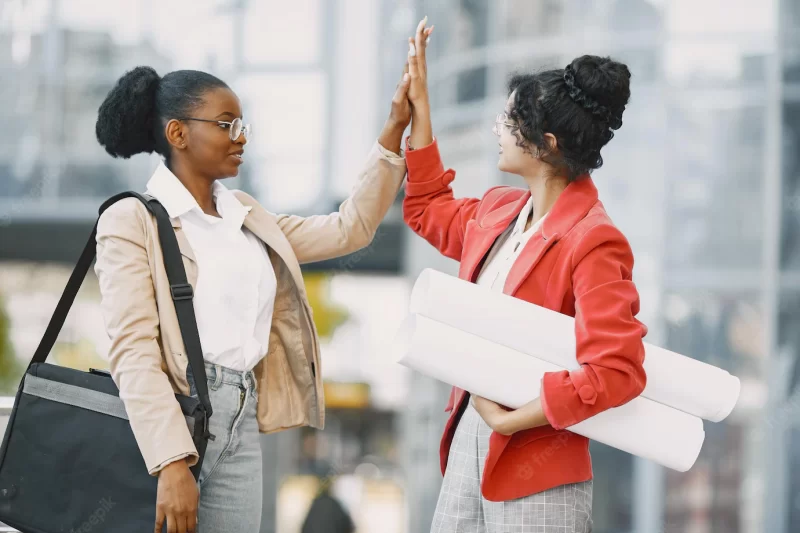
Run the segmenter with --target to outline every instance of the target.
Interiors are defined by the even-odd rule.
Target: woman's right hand
[[[428,99],[426,49],[429,39],[434,27],[426,28],[427,18],[426,16],[418,25],[415,36],[408,39],[409,49],[409,55],[408,59],[410,80],[410,84],[408,92],[408,98],[413,106],[427,105]]]
[[[164,523],[167,523],[167,533],[195,533],[197,524],[197,514],[199,498],[199,493],[196,482],[185,459],[181,459],[167,465],[159,472],[158,479],[155,533],[162,533]]]
[[[414,37],[409,38],[409,52],[408,61],[410,81],[408,92],[408,97],[411,104],[412,118],[411,130],[408,143],[410,149],[422,148],[431,144],[433,139],[428,92],[426,49],[429,39],[434,27],[426,28],[427,16],[419,23]]]

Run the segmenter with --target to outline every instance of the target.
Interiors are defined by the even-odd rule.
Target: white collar
[[[162,161],[156,169],[146,186],[147,193],[155,197],[164,207],[171,218],[177,218],[195,209],[200,213],[203,213],[196,200],[175,175]],[[212,194],[218,209],[223,218],[231,218],[233,222],[237,219],[239,227],[250,210],[252,206],[244,206],[238,199],[219,179],[212,184]]]
[[[531,197],[522,209],[516,221],[512,234],[521,234],[525,233],[525,226],[529,217],[533,210],[533,197]],[[527,232],[533,232],[540,226],[547,214],[546,213],[543,217],[529,228]]]

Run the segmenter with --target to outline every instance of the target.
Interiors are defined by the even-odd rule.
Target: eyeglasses
[[[229,138],[234,142],[238,140],[240,135],[244,134],[246,140],[249,140],[252,135],[252,128],[250,124],[243,124],[242,118],[236,118],[231,122],[216,120],[202,119],[198,118],[186,117],[178,120],[188,120],[212,123],[218,124],[221,128],[229,130]]]
[[[496,135],[500,136],[500,126],[503,125],[509,128],[513,128],[517,125],[509,121],[508,113],[503,112],[498,114],[496,118],[494,131]]]

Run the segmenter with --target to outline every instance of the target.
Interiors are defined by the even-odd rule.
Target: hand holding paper
[[[576,367],[572,318],[431,270],[425,270],[419,278],[412,295],[411,313],[398,332],[394,346],[397,361],[422,373],[511,408],[518,409],[538,399],[543,374]],[[703,422],[696,414],[700,413],[712,420],[721,420],[732,410],[738,397],[739,380],[721,369],[651,345],[646,345],[648,385],[641,396],[619,407],[613,408],[567,428],[573,432],[679,471],[687,471],[697,459],[704,439]],[[509,431],[508,418],[489,413],[490,421],[504,431]],[[699,384],[696,376],[684,376],[693,372],[700,372],[706,380]]]

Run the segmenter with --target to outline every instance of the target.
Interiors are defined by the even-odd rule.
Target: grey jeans
[[[263,496],[262,454],[256,418],[257,395],[253,371],[241,372],[217,365],[205,363],[213,414],[210,420],[210,432],[215,436],[215,440],[209,441],[198,483],[200,494],[198,517],[198,533],[217,533],[221,532],[256,533],[260,530]]]

